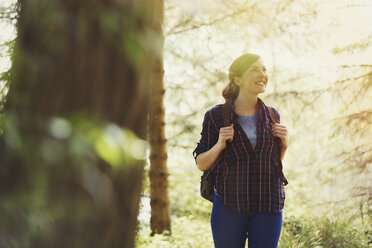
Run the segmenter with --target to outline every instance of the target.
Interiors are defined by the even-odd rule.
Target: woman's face
[[[245,71],[241,77],[236,77],[235,79],[235,83],[240,86],[240,91],[249,91],[249,92],[254,94],[263,93],[265,90],[267,85],[268,79],[268,77],[266,73],[266,68],[263,64],[261,58],[260,58],[249,66],[246,71]]]

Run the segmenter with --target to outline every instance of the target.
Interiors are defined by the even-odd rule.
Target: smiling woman
[[[216,175],[214,183],[214,197],[211,218],[212,231],[215,247],[244,247],[248,236],[249,247],[263,247],[272,248],[277,247],[282,225],[282,213],[285,197],[284,186],[288,183],[282,172],[281,162],[287,147],[287,127],[272,119],[271,111],[275,112],[275,119],[279,119],[280,115],[276,110],[265,105],[257,94],[264,93],[268,82],[266,69],[260,56],[253,54],[244,54],[233,62],[229,69],[229,77],[230,81],[223,91],[223,95],[231,110],[230,120],[231,126],[224,126],[223,105],[219,104],[206,112],[200,141],[194,151],[194,155],[198,168],[203,171],[210,170]],[[226,151],[224,159],[218,160],[216,166],[212,167],[222,151]],[[280,139],[280,146],[276,145]]]

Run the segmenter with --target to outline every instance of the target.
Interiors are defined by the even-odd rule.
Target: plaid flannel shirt
[[[272,121],[270,115],[269,109],[259,97],[258,104],[259,118],[257,124],[257,143],[254,149],[244,131],[238,122],[239,117],[233,110],[232,104],[230,105],[231,113],[230,119],[234,126],[234,137],[232,142],[228,143],[227,147],[226,158],[220,160],[215,168],[216,174],[215,188],[226,206],[240,213],[255,212],[278,212],[283,209],[285,197],[284,187],[279,177],[278,156],[278,150],[275,144],[270,125]],[[211,149],[217,142],[219,135],[219,129],[224,126],[222,110],[224,104],[219,104],[208,110],[204,116],[203,127],[201,134],[201,138],[196,147],[193,153],[195,160],[198,155]],[[280,115],[274,108],[274,112],[280,122]]]

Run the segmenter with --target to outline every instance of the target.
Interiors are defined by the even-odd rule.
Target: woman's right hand
[[[216,160],[223,149],[225,149],[227,140],[228,141],[232,141],[234,136],[234,133],[233,124],[229,125],[231,126],[220,128],[218,140],[216,144],[210,149],[207,151],[200,154],[196,157],[196,161],[198,168],[202,171],[208,170],[213,164],[215,160]]]
[[[232,141],[234,136],[234,124],[229,125],[231,126],[225,127],[220,128],[219,135],[219,137],[217,143],[221,150],[225,149],[226,145],[226,141]]]

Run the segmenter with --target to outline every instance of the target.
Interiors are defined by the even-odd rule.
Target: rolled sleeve
[[[196,163],[196,159],[198,155],[209,150],[210,149],[215,145],[218,139],[218,130],[212,116],[212,111],[210,110],[205,113],[204,117],[203,124],[200,141],[198,142],[196,147],[194,151],[193,152],[193,156]]]

